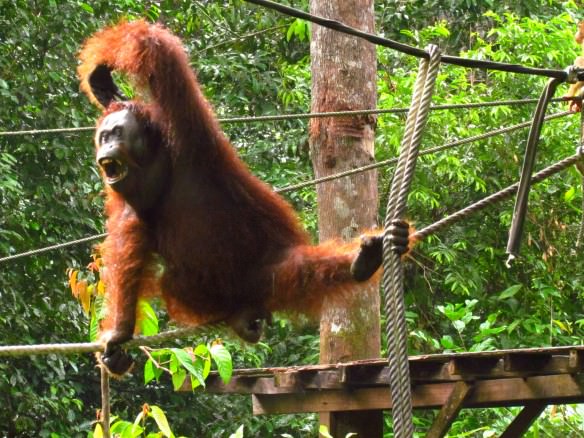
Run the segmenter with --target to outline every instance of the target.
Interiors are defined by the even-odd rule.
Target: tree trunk
[[[345,35],[313,24],[311,46],[312,92],[312,112],[370,109],[376,108],[376,49],[374,45],[358,38]],[[342,306],[326,304],[320,327],[321,332],[320,363],[334,363],[380,356],[379,291],[377,287],[368,287],[344,302]],[[376,227],[378,206],[377,172],[373,170],[354,176],[339,179],[316,186],[319,208],[319,237],[321,241],[332,238],[353,239],[362,231]],[[321,177],[369,164],[374,161],[374,139],[375,117],[371,116],[312,119],[310,127],[310,145],[315,175]],[[310,13],[343,22],[358,29],[370,32],[374,31],[373,0],[310,0]],[[342,412],[321,416],[321,423],[326,424],[332,436],[343,437],[351,431],[362,437],[373,438],[382,436],[383,419],[380,411]]]

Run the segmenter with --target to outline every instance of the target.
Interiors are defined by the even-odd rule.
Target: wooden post
[[[529,428],[545,409],[547,407],[547,403],[543,402],[538,402],[534,403],[531,403],[525,406],[519,414],[507,428],[499,438],[510,438],[521,437]]]
[[[109,375],[104,365],[100,365],[101,385],[101,390],[102,406],[100,414],[100,420],[102,428],[104,438],[110,438],[110,396]]]
[[[311,42],[312,112],[369,109],[376,108],[376,52],[375,45],[313,24]],[[321,334],[320,363],[334,363],[380,356],[379,292],[377,287],[370,287],[353,295],[341,305],[326,303],[320,326]],[[319,208],[319,237],[321,241],[332,238],[352,239],[365,229],[375,228],[377,223],[378,199],[376,170],[317,185]],[[321,177],[374,162],[374,140],[375,118],[370,116],[312,119],[310,126],[310,144],[315,176]],[[373,0],[310,0],[310,13],[339,21],[368,32],[374,32]],[[375,438],[382,436],[383,423],[382,412],[366,412],[355,413],[343,412],[321,415],[321,423],[328,425],[331,436],[342,437],[353,431],[361,437]]]
[[[443,438],[456,418],[472,388],[472,385],[464,381],[460,381],[455,383],[452,391],[446,402],[442,407],[438,415],[426,436],[426,438]]]

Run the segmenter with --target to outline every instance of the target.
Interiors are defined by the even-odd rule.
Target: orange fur
[[[584,81],[578,81],[577,83],[571,84],[568,91],[563,97],[573,97],[578,95],[580,91],[584,86]],[[584,20],[578,23],[578,29],[575,35],[575,40],[578,44],[583,45],[584,40]],[[570,111],[578,112],[581,110],[582,104],[580,101],[569,101],[569,107]],[[578,56],[574,62],[574,66],[581,68],[584,68],[584,56]]]
[[[172,159],[171,176],[164,182],[165,194],[153,210],[145,214],[132,210],[123,196],[108,187],[106,208],[108,236],[103,246],[104,261],[108,270],[106,280],[109,308],[101,329],[127,334],[134,328],[137,297],[151,294],[152,284],[157,283],[172,318],[183,323],[196,324],[228,320],[243,309],[264,309],[268,311],[288,311],[318,315],[325,297],[353,293],[360,285],[351,278],[350,268],[359,248],[358,242],[347,244],[331,242],[312,247],[290,205],[249,172],[221,131],[209,105],[203,96],[179,39],[160,26],[137,21],[122,23],[99,32],[86,42],[80,54],[81,64],[78,69],[82,90],[97,104],[87,79],[96,67],[103,64],[132,76],[141,90],[151,96],[151,101],[132,101],[132,111],[156,124],[165,136],[159,148],[165,148]],[[164,261],[164,271],[160,280],[152,274],[156,254]],[[121,104],[113,103],[103,114],[119,111]]]

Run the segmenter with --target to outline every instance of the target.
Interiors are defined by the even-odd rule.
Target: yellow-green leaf
[[[322,424],[319,427],[319,434],[321,435],[325,438],[333,438],[330,434],[327,426]]]
[[[143,335],[147,336],[151,336],[159,333],[159,328],[158,319],[153,309],[149,303],[145,300],[140,300],[138,305],[139,325],[139,330]]]
[[[75,286],[76,291],[75,293],[81,304],[84,312],[87,316],[89,313],[91,301],[91,293],[88,287],[88,284],[86,280],[83,280],[78,282]]]
[[[101,424],[102,423],[97,423],[93,432],[93,438],[103,438],[103,430]]]
[[[242,424],[237,430],[237,431],[229,436],[229,438],[243,438],[244,427]]]
[[[172,374],[172,381],[174,390],[177,391],[182,387],[185,380],[187,376],[187,372],[183,369],[179,369],[178,371]]]
[[[69,274],[69,285],[71,289],[73,295],[77,298],[76,291],[77,291],[76,286],[77,282],[77,278],[79,271],[70,269],[68,272]]]
[[[171,430],[167,419],[163,411],[159,407],[155,405],[151,405],[150,408],[151,411],[150,414],[157,424],[160,430],[166,437],[171,438],[175,438]]]

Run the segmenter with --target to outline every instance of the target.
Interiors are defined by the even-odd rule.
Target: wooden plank
[[[541,414],[547,406],[547,403],[536,402],[528,404],[524,408],[503,433],[499,438],[514,438],[521,437],[526,432],[532,424]]]
[[[218,376],[210,376],[206,382],[205,392],[212,393],[225,393],[248,394],[256,393],[261,394],[275,394],[296,392],[301,390],[301,388],[285,387],[277,387],[274,383],[273,377],[249,378],[243,377],[233,378],[226,386]],[[192,392],[192,388],[189,379],[186,379],[185,384],[177,391],[182,392]]]
[[[504,367],[506,371],[524,370],[528,368],[532,370],[544,369],[549,364],[552,359],[552,355],[547,353],[535,354],[515,353],[517,354],[506,354],[504,358],[505,365]]]
[[[263,371],[256,374],[249,373],[235,374],[228,386],[224,385],[216,373],[210,375],[207,381],[207,391],[214,393],[232,393],[253,394],[290,393],[307,390],[340,389],[379,386],[387,386],[389,382],[389,368],[381,363],[367,365],[359,364],[343,367],[320,367],[316,369],[276,369],[270,374]],[[458,358],[444,363],[435,361],[410,363],[411,378],[414,383],[428,383],[453,382],[465,380],[527,377],[538,375],[570,374],[581,370],[583,363],[579,354],[548,357],[539,364],[541,368],[533,367],[531,363],[522,358],[510,365],[503,359],[488,358],[484,361],[473,358]],[[181,390],[192,391],[188,383]],[[524,364],[525,368],[521,368],[519,364]]]
[[[578,358],[584,355],[584,345],[577,346],[554,347],[548,348],[533,348],[509,350],[500,350],[481,352],[449,353],[409,356],[410,363],[418,363],[422,362],[429,363],[433,362],[438,363],[444,363],[448,362],[452,359],[477,358],[502,358],[506,355],[523,354],[545,354],[555,356],[567,356],[573,358],[573,366],[578,365]],[[277,373],[337,370],[341,364],[319,364],[317,365],[303,365],[288,367],[277,367],[246,369],[242,369],[234,370],[234,376],[259,377],[267,377]],[[387,359],[367,359],[354,361],[342,364],[344,367],[379,366],[387,366]]]
[[[471,392],[473,385],[463,381],[455,383],[452,391],[446,402],[442,407],[426,436],[426,438],[443,438],[449,430],[452,423],[456,418],[463,406],[465,401]]]
[[[426,355],[410,356],[410,361],[448,361],[452,359],[465,358],[481,358],[504,357],[505,355],[524,354],[531,354],[535,355],[539,354],[554,355],[569,355],[572,350],[580,351],[584,351],[584,345],[578,345],[576,346],[548,347],[527,348],[517,349],[497,350],[478,352],[449,353],[433,354]]]
[[[574,360],[572,356],[568,355],[559,355],[553,356],[541,354],[518,354],[517,356],[513,355],[507,355],[503,358],[484,358],[480,360],[477,358],[456,358],[451,360],[449,364],[448,369],[450,376],[450,380],[456,380],[457,376],[476,379],[493,378],[527,377],[537,375],[569,374],[579,371],[582,364]]]
[[[233,376],[229,384],[225,385],[222,381],[218,374],[214,373],[210,375],[206,381],[206,386],[205,391],[211,393],[268,394],[273,394],[301,392],[305,390],[340,389],[345,388],[346,384],[341,382],[342,377],[338,371],[322,371],[317,373],[311,372],[303,372],[277,373],[267,377]],[[178,390],[181,392],[188,392],[192,391],[189,380]]]
[[[472,392],[468,396],[465,402],[465,407],[494,407],[523,405],[531,401],[537,401],[549,404],[578,403],[584,402],[584,375],[556,375],[554,376],[543,376],[477,381]],[[307,391],[303,393],[277,394],[257,394],[252,397],[254,415],[267,414],[309,412],[326,412],[338,410],[362,410],[391,409],[391,401],[388,388],[365,388],[352,390],[335,390]],[[436,408],[445,404],[453,389],[455,383],[439,383],[415,385],[412,392],[412,403],[415,408]]]

